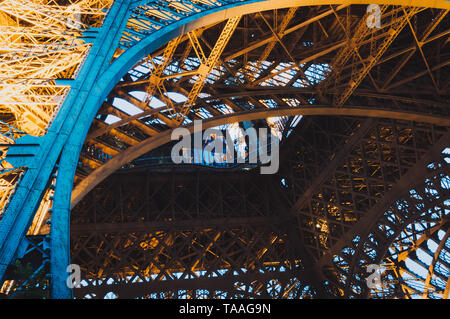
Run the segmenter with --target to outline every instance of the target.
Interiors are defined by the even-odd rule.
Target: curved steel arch
[[[386,118],[417,121],[445,126],[450,126],[450,118],[444,118],[419,114],[386,110],[375,110],[369,107],[349,107],[340,108],[320,106],[310,106],[306,107],[289,107],[270,109],[261,109],[213,117],[202,121],[202,129],[205,129],[231,123],[248,121],[273,117],[304,115],[320,115],[374,117],[379,118]],[[169,129],[155,136],[153,136],[133,146],[122,152],[94,171],[87,177],[80,182],[74,189],[72,193],[71,207],[73,208],[86,194],[102,181],[125,164],[150,151],[171,141],[171,135],[173,130]],[[183,126],[192,133],[196,132],[193,124]]]
[[[382,4],[422,6],[449,9],[450,5],[447,1],[422,1],[416,2],[404,0],[388,1],[261,1],[256,0],[237,2],[231,1],[226,5],[205,11],[178,21],[152,34],[125,52],[109,66],[109,63],[133,7],[143,4],[143,0],[132,4],[127,1],[116,0],[100,30],[99,35],[77,78],[72,83],[71,91],[46,135],[41,138],[24,137],[22,143],[35,143],[39,146],[32,161],[16,160],[15,164],[19,166],[27,166],[28,170],[16,191],[0,224],[0,240],[2,244],[0,252],[0,278],[14,256],[32,218],[48,180],[61,154],[57,177],[52,219],[52,249],[55,253],[52,259],[52,266],[57,265],[59,269],[51,272],[65,277],[65,267],[68,255],[66,248],[68,223],[67,219],[73,178],[79,153],[88,129],[103,99],[129,68],[140,58],[176,36],[212,22],[222,20],[237,13],[241,14],[282,7],[327,4],[341,4],[345,5],[378,3]],[[53,277],[54,282],[63,282],[62,277]],[[68,291],[56,291],[54,296],[60,296]]]
[[[109,92],[112,88],[132,66],[145,56],[153,52],[169,41],[177,37],[199,28],[227,19],[236,15],[240,15],[278,8],[285,8],[289,7],[328,4],[332,4],[328,1],[291,1],[287,0],[277,1],[272,0],[260,1],[253,0],[240,2],[229,5],[223,7],[219,7],[209,10],[206,16],[204,11],[177,22],[171,25],[146,37],[131,48],[118,57],[104,73],[99,81],[101,85],[105,87],[104,92]],[[436,124],[447,125],[447,119],[430,116],[416,115],[404,112],[386,112],[383,110],[371,110],[367,109],[364,114],[368,116],[381,117],[381,114],[395,118],[399,118],[415,120],[426,122],[430,121]],[[92,189],[96,184],[89,186],[89,181],[93,182],[97,176],[102,176],[104,175],[95,173],[87,179],[82,181],[74,190],[72,196],[72,207],[81,199],[79,194],[86,194],[86,189]],[[313,110],[298,109],[293,108],[290,110],[273,111],[273,116],[284,115],[298,115],[317,114],[326,115],[321,111],[315,114]],[[412,5],[409,1],[377,1],[373,2],[379,4]],[[438,8],[450,8],[449,4],[439,1],[426,5]],[[369,4],[364,1],[348,1],[344,2],[335,2],[343,4],[338,8],[343,8],[351,4]],[[343,108],[341,111],[343,115],[357,114],[362,115],[360,111]],[[72,135],[78,139],[79,149],[81,149],[81,141],[78,134]],[[329,115],[336,114],[336,110],[327,109]],[[111,165],[107,165],[112,170],[119,167]],[[101,169],[102,173],[110,170],[107,168]],[[243,115],[242,119],[247,119],[250,117]],[[255,119],[265,118],[259,115]],[[420,3],[414,3],[415,6],[420,6]],[[126,164],[121,159],[119,163]],[[141,1],[140,4],[146,3]],[[260,113],[256,112],[255,115]]]
[[[171,40],[188,32],[213,23],[238,15],[277,8],[325,4],[332,4],[327,1],[304,1],[300,0],[292,1],[286,0],[280,1],[270,0],[268,1],[246,1],[234,3],[228,6],[220,7],[209,10],[207,15],[203,12],[178,21],[167,27],[148,36],[126,51],[110,65],[99,79],[97,91],[101,94],[95,103],[87,108],[97,111],[100,106],[100,102],[129,69],[144,56],[152,52]],[[81,151],[82,145],[88,130],[87,126],[76,128],[79,133],[72,133],[61,155],[60,166],[63,172],[58,178],[60,186],[56,189],[55,194],[53,216],[68,215],[68,203],[72,197],[72,184],[75,174],[77,162],[74,160]],[[109,175],[121,161],[117,158],[101,170]],[[68,242],[68,232],[58,232],[60,236],[56,237],[54,242]],[[61,225],[56,228],[69,229],[68,220],[61,219],[56,223]],[[395,1],[388,4],[405,5],[409,1]],[[83,190],[82,196],[95,185],[93,182]],[[82,183],[74,192],[76,194],[82,186],[88,184],[90,179]],[[449,7],[447,3],[437,2],[433,5]],[[353,3],[351,0],[343,3],[342,8]],[[356,1],[355,4],[364,4],[364,1]],[[90,118],[94,118],[95,113],[91,111]],[[64,273],[61,267],[58,273]],[[75,195],[78,200],[80,196]],[[55,265],[62,264],[54,262]],[[65,252],[66,257],[69,252]],[[55,217],[52,218],[55,223]]]

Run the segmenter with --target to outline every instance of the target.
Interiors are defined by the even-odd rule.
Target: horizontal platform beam
[[[400,120],[406,120],[422,122],[445,126],[450,126],[450,118],[446,117],[429,115],[384,109],[377,109],[369,107],[340,107],[320,106],[283,107],[270,109],[259,109],[243,112],[228,114],[207,119],[202,122],[202,129],[210,128],[226,124],[274,117],[304,115],[358,116],[363,117],[389,118]],[[168,130],[149,138],[129,148],[113,158],[99,168],[95,170],[75,187],[72,193],[72,199],[71,206],[72,208],[91,190],[103,180],[119,168],[140,156],[150,151],[171,141],[171,136],[172,130]],[[192,134],[194,131],[194,124],[185,126]]]
[[[231,228],[236,227],[241,227],[261,225],[273,225],[282,223],[286,221],[278,217],[238,217],[234,218],[223,218],[215,219],[193,220],[156,221],[152,222],[140,222],[118,223],[72,224],[71,227],[71,235],[80,235],[94,232],[105,233],[111,233],[122,232],[126,233],[143,232],[151,232],[167,230],[187,230],[202,229],[222,227],[227,227]]]

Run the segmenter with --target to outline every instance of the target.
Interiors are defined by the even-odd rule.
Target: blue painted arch
[[[94,118],[103,101],[109,93],[125,74],[139,61],[173,39],[194,30],[226,19],[234,16],[248,14],[267,10],[294,7],[298,6],[327,5],[335,4],[345,6],[352,4],[367,4],[416,5],[425,5],[428,7],[450,9],[450,2],[441,0],[427,1],[397,0],[349,0],[345,1],[319,0],[229,0],[227,4],[215,7],[186,17],[166,26],[144,38],[135,45],[124,52],[110,65],[105,70],[101,77],[95,82],[93,91],[95,95],[89,97],[85,106],[85,110],[90,113],[79,126],[83,132],[76,133],[72,132],[69,144],[79,145],[80,151],[90,125]],[[136,2],[135,6],[144,5],[153,1],[141,0]]]
[[[237,15],[243,15],[268,10],[300,6],[323,5],[340,5],[337,10],[352,4],[362,4],[366,5],[370,4],[411,5],[425,5],[428,7],[450,9],[450,2],[441,0],[431,1],[389,0],[351,0],[343,1],[321,0],[237,0],[229,0],[227,4],[219,6],[200,12],[191,15],[179,20],[160,29],[145,37],[123,53],[107,68],[96,84],[95,92],[99,93],[98,100],[93,100],[87,105],[87,109],[91,111],[90,116],[91,121],[87,121],[79,126],[88,126],[79,129],[85,131],[70,135],[70,143],[77,146],[78,152],[71,151],[72,155],[79,154],[89,127],[102,102],[113,88],[130,69],[143,58],[155,51],[171,40],[192,31]],[[136,4],[141,5],[150,2],[147,0],[141,0]],[[74,176],[76,163],[74,161],[72,170]]]
[[[395,0],[389,1],[367,0],[363,1],[353,0],[342,1],[324,0],[261,0],[235,1],[229,0],[226,4],[187,16],[150,34],[124,52],[110,64],[103,64],[99,67],[101,71],[89,89],[76,89],[71,92],[63,105],[64,112],[55,119],[56,127],[50,127],[50,136],[46,137],[60,142],[64,140],[64,144],[61,155],[53,206],[52,221],[52,271],[54,293],[53,297],[67,297],[68,291],[62,278],[66,275],[65,266],[71,262],[68,254],[69,240],[70,201],[74,177],[80,152],[90,126],[101,105],[107,96],[124,75],[139,61],[147,55],[153,52],[174,38],[196,29],[234,16],[274,9],[301,6],[338,4],[344,6],[352,4],[371,4],[416,5],[425,4],[430,7],[450,9],[450,2],[441,0],[429,1]],[[83,74],[82,78],[77,78],[77,83],[81,88],[81,83],[85,83],[89,77],[88,65],[82,68],[79,75]],[[65,125],[66,118],[72,118],[76,125]],[[135,7],[152,1],[135,1],[134,6]],[[70,111],[77,103],[83,105],[73,112]],[[112,21],[114,25],[124,25],[124,21]],[[107,56],[112,52],[99,52]],[[122,0],[117,0],[116,3],[126,3]],[[95,43],[94,46],[101,46],[101,43]],[[60,287],[55,290],[55,285]]]

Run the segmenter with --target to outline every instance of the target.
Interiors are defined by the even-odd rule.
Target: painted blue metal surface
[[[110,10],[93,43],[92,48],[76,79],[71,82],[71,89],[59,112],[46,135],[38,138],[26,136],[17,142],[27,144],[31,138],[36,146],[35,155],[32,160],[18,157],[14,164],[28,167],[27,172],[17,188],[0,224],[0,279],[4,274],[7,267],[17,255],[18,248],[31,223],[49,180],[50,175],[55,172],[56,164],[59,160],[55,193],[52,212],[51,253],[52,298],[70,298],[72,295],[65,282],[67,276],[66,267],[70,262],[69,249],[70,197],[74,175],[80,151],[90,125],[102,102],[114,86],[129,69],[140,59],[177,36],[181,35],[195,28],[187,29],[186,25],[209,14],[216,13],[235,6],[259,1],[230,1],[222,2],[223,6],[202,6],[203,11],[199,10],[188,16],[173,15],[168,17],[164,27],[152,33],[140,33],[144,39],[129,45],[134,45],[110,65],[112,56],[118,46],[127,22],[136,3],[124,0],[116,0]],[[162,1],[151,1],[152,5],[161,5]]]
[[[91,116],[84,102],[89,100],[95,90],[95,83],[102,71],[108,66],[117,45],[126,22],[130,13],[130,1],[117,0],[110,10],[87,58],[71,88],[70,92],[63,104],[51,127],[45,136],[33,139],[40,146],[33,159],[21,164],[25,164],[28,168],[11,201],[0,224],[0,241],[2,245],[0,251],[0,279],[4,275],[6,268],[14,258],[18,247],[30,224],[49,179],[54,169],[63,147],[67,144],[67,140],[75,127],[82,126],[88,128],[95,113]],[[55,265],[67,265],[68,255],[68,241],[57,243],[52,239],[52,260]],[[56,220],[52,221],[57,226],[52,226],[52,236],[58,239],[70,236],[64,226],[69,224],[69,214],[58,218],[58,210],[56,210]],[[69,297],[67,287],[61,291],[55,290],[54,297],[65,298]],[[62,169],[60,181],[67,176]],[[51,282],[61,283],[59,277]],[[64,270],[64,277],[66,277],[65,266],[62,266]],[[16,143],[21,143],[20,138]],[[31,138],[27,136],[21,139]],[[58,287],[65,285],[65,279],[63,284]],[[58,275],[62,273],[58,271]]]
[[[177,36],[187,32],[183,26],[190,22],[212,13],[208,10],[185,17],[182,19],[174,14],[172,24],[168,23],[166,27],[147,36],[144,43],[137,42],[134,46],[140,45],[129,53],[127,51],[115,61],[105,70],[105,66],[101,69],[105,71],[93,85],[93,89],[85,104],[83,118],[79,120],[79,124],[74,128],[63,149],[60,160],[52,212],[51,255],[52,298],[66,298],[71,296],[71,291],[66,287],[65,280],[67,276],[66,268],[70,261],[70,205],[71,193],[79,155],[89,128],[102,102],[115,85],[131,67],[143,57],[166,43]],[[124,30],[127,20],[117,21],[120,30]],[[229,7],[220,8],[216,7],[209,10],[219,11]],[[233,6],[244,1],[229,1]],[[112,49],[109,53],[111,58],[113,53]],[[155,1],[156,5],[162,1]]]
[[[171,9],[165,19],[156,20],[144,14],[150,8],[157,10],[163,8],[167,11],[166,2],[158,0],[148,1],[115,0],[101,28],[87,31],[85,37],[93,46],[76,79],[70,81],[71,89],[59,112],[46,135],[39,138],[25,136],[17,140],[18,144],[33,144],[32,157],[13,156],[7,159],[16,166],[24,166],[28,168],[13,197],[0,223],[0,280],[8,266],[15,257],[19,246],[30,224],[50,178],[59,160],[55,193],[52,212],[51,253],[52,298],[70,298],[72,295],[65,283],[67,277],[66,268],[70,262],[69,247],[70,200],[74,176],[80,152],[88,130],[99,108],[107,95],[131,67],[142,58],[160,47],[172,39],[209,23],[227,18],[225,11],[242,6],[248,8],[238,13],[242,14],[258,11],[258,7],[251,4],[265,3],[264,9],[312,4],[312,1],[238,0],[221,1],[214,5],[187,2],[193,7],[190,11],[181,13]],[[114,51],[119,47],[126,50],[114,62],[110,64]],[[7,154],[26,154],[25,146],[19,146],[24,148],[12,148]],[[130,17],[139,21],[141,26],[139,30],[135,29],[131,23],[126,25]],[[128,31],[129,36],[124,34],[124,30]]]

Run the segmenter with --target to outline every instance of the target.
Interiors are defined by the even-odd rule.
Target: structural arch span
[[[413,48],[415,41],[402,48],[402,52],[392,52],[385,58],[369,59],[376,48],[363,58],[363,68],[352,73],[357,81],[348,81],[339,93],[330,96],[333,105],[350,114],[356,105],[356,100],[346,106],[346,101],[353,95],[378,101],[389,97],[385,90],[402,88],[405,82],[399,81],[388,87],[380,88],[379,92],[355,91],[354,84],[365,80],[371,68],[398,57],[404,57],[403,67],[413,57],[423,58],[426,44],[443,38],[443,34],[432,34],[433,30],[446,15],[449,8],[448,1],[229,1],[211,2],[203,7],[199,4],[167,11],[173,16],[166,15],[167,21],[142,19],[148,9],[154,13],[161,1],[141,1],[133,2],[117,0],[112,5],[102,25],[89,31],[98,32],[82,67],[74,80],[60,83],[69,83],[71,89],[45,136],[37,138],[27,136],[17,143],[33,149],[31,154],[9,152],[11,163],[28,169],[14,194],[0,224],[0,278],[13,258],[39,206],[53,173],[57,171],[55,194],[53,198],[52,225],[52,267],[53,279],[65,291],[63,278],[68,255],[68,221],[71,193],[79,155],[91,124],[102,104],[116,85],[137,62],[163,45],[200,28],[235,16],[274,9],[324,5],[331,5],[328,15],[340,17],[338,11],[351,5],[362,5],[372,3],[394,7],[400,6],[389,14],[393,38],[389,36],[390,32],[380,32],[378,52],[385,53],[396,36],[405,28],[412,28],[410,18],[418,13],[422,14],[430,8],[439,8],[428,34],[426,30],[418,40],[419,50]],[[432,122],[447,123],[446,114],[439,106],[441,102],[424,98],[415,100],[411,105],[411,96],[396,96],[398,109],[390,113],[378,113],[390,117],[408,116],[425,112],[425,122]],[[426,67],[422,70],[414,70],[414,74],[409,75],[407,84],[434,73],[449,65],[447,61],[430,65],[425,61]],[[327,47],[323,53],[330,55],[346,46],[341,43],[334,43],[334,47]],[[167,1],[165,9],[174,4],[184,6],[186,1]],[[308,93],[317,98],[324,98],[326,86],[321,92]],[[433,82],[437,95],[446,90]],[[167,119],[167,113],[164,126],[177,125]],[[181,111],[176,104],[171,110],[176,113]],[[275,32],[272,37],[278,42],[279,33]],[[125,133],[122,138],[134,143]],[[81,38],[88,39],[89,35],[87,31]],[[59,290],[55,288],[55,295],[60,295]],[[289,115],[291,111],[283,113],[277,115]],[[140,118],[127,118],[132,122]],[[325,29],[323,37],[329,37]],[[143,28],[137,30],[137,23]],[[148,133],[153,127],[146,127]],[[400,67],[396,72],[402,72]]]

